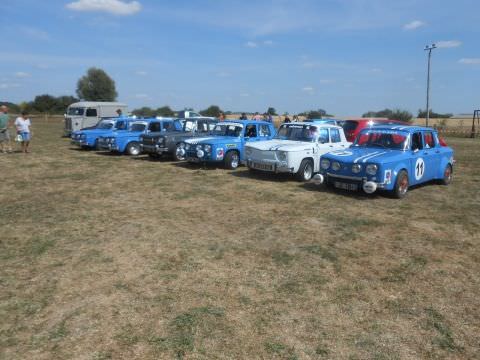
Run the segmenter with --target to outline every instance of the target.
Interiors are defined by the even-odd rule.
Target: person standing
[[[225,121],[225,114],[222,112],[220,112],[219,117],[219,121],[221,122]]]
[[[16,119],[15,124],[17,135],[21,135],[21,149],[23,153],[29,153],[29,146],[31,139],[32,134],[31,129],[31,122],[26,111],[22,111],[21,116]]]
[[[119,118],[123,117],[123,114],[121,109],[117,109],[116,111],[117,115]]]
[[[246,113],[243,112],[240,117],[239,119],[242,120],[248,120]]]
[[[12,152],[9,129],[9,124],[8,107],[4,105],[3,104],[0,108],[0,148],[3,153],[10,152],[8,153]]]
[[[290,123],[291,121],[291,120],[288,115],[287,113],[285,116],[284,123]]]

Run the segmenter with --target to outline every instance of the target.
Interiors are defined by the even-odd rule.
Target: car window
[[[203,121],[198,121],[197,130],[200,132],[207,132],[209,131],[207,122]]]
[[[172,122],[163,122],[162,126],[164,131],[170,131],[174,130],[174,126]]]
[[[329,141],[329,133],[328,129],[324,128],[320,128],[319,133],[318,142],[321,143],[328,143]]]
[[[347,120],[347,121],[342,122],[342,126],[345,132],[353,132],[357,127],[359,122],[351,120]]]
[[[331,130],[330,128],[331,141],[332,143],[336,143],[341,142],[341,140],[340,133],[338,129],[332,128]]]
[[[271,135],[270,127],[267,125],[263,124],[259,126],[259,136],[262,137],[267,137]]]
[[[246,126],[245,131],[245,137],[257,137],[257,131],[255,123],[250,125]]]
[[[116,129],[119,130],[125,130],[127,126],[125,125],[127,125],[125,121],[117,121],[116,125]]]
[[[210,131],[214,130],[216,123],[217,122],[208,122],[208,130]]]
[[[423,148],[422,137],[422,133],[420,132],[416,132],[412,134],[411,150],[422,150]]]
[[[424,133],[424,138],[425,148],[431,148],[435,147],[435,142],[433,134],[433,132],[429,131]]]
[[[161,124],[158,122],[152,122],[151,124],[150,122],[148,129],[149,127],[149,130],[153,132],[157,132],[161,131]]]
[[[96,117],[97,115],[97,110],[94,108],[88,108],[86,112],[86,116],[89,117]]]

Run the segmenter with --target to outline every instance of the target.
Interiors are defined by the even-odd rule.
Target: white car
[[[309,181],[320,169],[320,157],[325,154],[332,151],[348,148],[352,144],[346,140],[343,129],[339,126],[327,124],[297,123],[289,123],[281,125],[274,139],[269,141],[251,142],[245,146],[245,152],[246,164],[250,170],[277,173],[294,173],[299,181]]]

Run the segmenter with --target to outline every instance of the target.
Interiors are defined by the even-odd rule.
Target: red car
[[[339,125],[343,127],[348,142],[353,142],[360,131],[366,127],[370,127],[374,125],[390,125],[395,124],[409,126],[409,124],[405,122],[397,120],[392,120],[385,118],[357,118],[359,119],[354,119],[339,121]]]

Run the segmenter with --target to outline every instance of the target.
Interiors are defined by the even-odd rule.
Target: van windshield
[[[68,109],[67,115],[76,116],[83,116],[84,114],[84,108],[79,108],[73,107]]]

